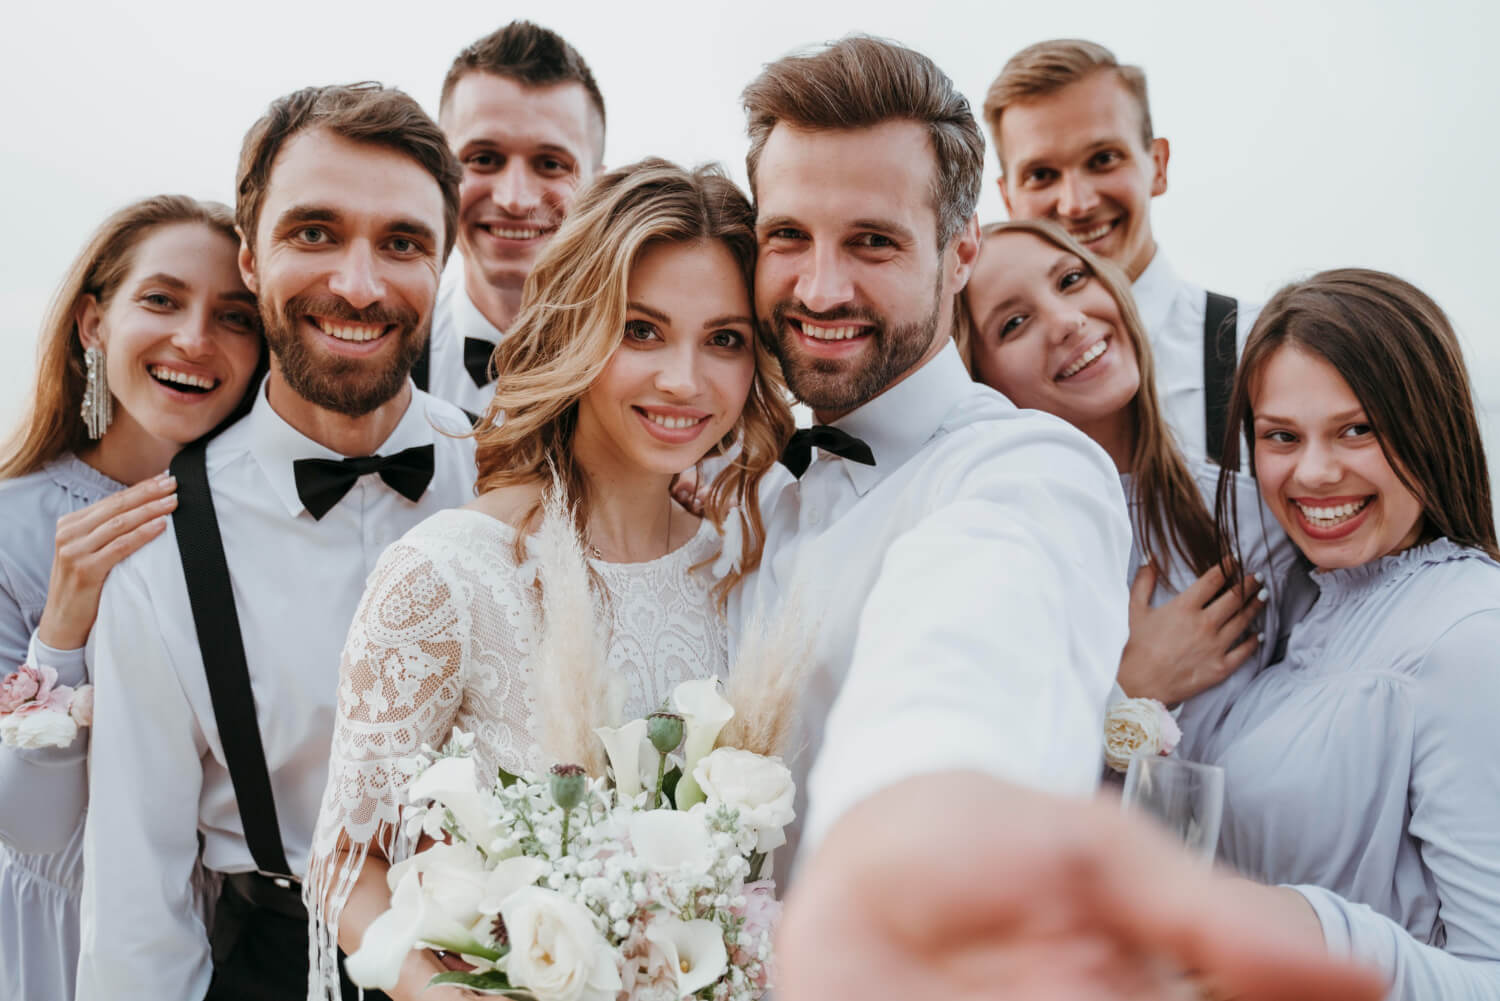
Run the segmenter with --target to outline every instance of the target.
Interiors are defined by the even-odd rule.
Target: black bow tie
[[[464,337],[464,365],[477,387],[482,388],[494,380],[491,374],[491,359],[497,345],[492,342],[476,338]]]
[[[838,428],[827,425],[816,425],[810,428],[795,431],[779,460],[799,479],[810,465],[814,447],[849,460],[871,466],[877,465],[872,451],[866,442]]]
[[[319,520],[344,497],[361,476],[377,472],[385,483],[409,500],[416,501],[423,495],[434,474],[434,446],[429,444],[410,448],[389,456],[376,455],[335,460],[318,458],[294,460],[293,465],[294,477],[299,498],[315,520]]]

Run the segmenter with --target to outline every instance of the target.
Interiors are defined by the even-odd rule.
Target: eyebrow
[[[138,288],[153,284],[165,285],[174,289],[184,291],[188,289],[188,283],[181,279],[165,272],[157,272],[141,279],[137,284]]]
[[[712,329],[737,324],[752,325],[751,319],[743,314],[725,314],[706,321],[703,325],[703,329]],[[629,301],[627,305],[629,310],[641,313],[653,319],[662,324],[671,325],[671,319],[667,314],[637,301]]]
[[[1356,407],[1330,416],[1326,419],[1326,423],[1340,424],[1358,420],[1368,421],[1369,419],[1363,407]],[[1254,415],[1256,422],[1264,421],[1272,423],[1281,423],[1294,424],[1298,422],[1293,418],[1283,417],[1272,414],[1258,413]]]
[[[330,206],[316,205],[294,205],[285,210],[277,221],[277,229],[290,225],[317,222],[340,223],[345,220],[344,213]],[[398,218],[387,224],[386,229],[388,233],[414,236],[435,245],[438,239],[432,228],[419,220],[408,218]]]
[[[1087,155],[1107,147],[1119,147],[1127,145],[1126,140],[1116,135],[1095,140],[1076,151],[1069,150],[1060,155],[1049,155],[1042,157],[1036,157],[1021,161],[1013,168],[1015,174],[1024,174],[1040,165],[1050,165],[1055,161],[1061,159],[1069,159],[1079,154]]]

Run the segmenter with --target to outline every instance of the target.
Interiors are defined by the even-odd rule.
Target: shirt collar
[[[1179,282],[1176,274],[1162,249],[1158,246],[1148,266],[1132,285],[1132,292],[1142,321],[1147,331],[1155,331],[1163,328]]]
[[[488,320],[469,296],[466,288],[461,282],[456,290],[456,301],[454,311],[455,326],[460,344],[468,337],[498,344],[504,333]]]
[[[957,400],[974,390],[974,384],[960,357],[956,346],[951,340],[940,352],[909,376],[854,411],[835,421],[833,425],[864,440],[870,447],[877,463],[874,467],[839,458],[859,494],[863,495],[914,456],[935,434]]]
[[[293,468],[295,460],[310,458],[343,459],[342,455],[312,440],[286,422],[269,404],[267,391],[268,379],[262,383],[251,411],[247,417],[250,452],[290,516],[295,517],[305,509],[297,490]],[[435,442],[437,433],[426,417],[425,394],[413,389],[411,399],[399,422],[384,442],[375,450],[375,454],[387,455],[412,447]]]

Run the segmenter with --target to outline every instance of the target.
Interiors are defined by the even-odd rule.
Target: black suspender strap
[[[258,869],[265,874],[291,875],[284,853],[227,564],[206,471],[206,440],[197,441],[180,451],[169,467],[177,482],[178,505],[172,518],[215,718],[249,849]]]
[[[1238,302],[1233,298],[1208,291],[1203,334],[1203,360],[1205,404],[1206,454],[1215,463],[1220,463],[1226,432],[1227,411],[1237,364],[1236,310]]]
[[[428,391],[430,380],[431,334],[430,332],[428,338],[424,341],[421,352],[411,369],[410,376],[416,387],[424,392]]]

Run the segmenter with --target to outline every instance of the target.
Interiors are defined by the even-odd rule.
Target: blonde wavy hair
[[[629,275],[645,248],[664,242],[719,241],[728,249],[751,289],[757,251],[753,209],[743,193],[714,165],[688,171],[662,159],[650,158],[600,175],[581,196],[526,280],[522,309],[494,354],[497,388],[476,434],[479,493],[514,484],[559,481],[581,537],[586,535],[590,509],[586,479],[572,451],[579,401],[602,373],[620,345],[626,321]],[[738,580],[759,565],[765,535],[755,494],[760,480],[777,461],[794,425],[778,363],[758,336],[754,340],[755,374],[741,418],[707,455],[721,455],[737,443],[739,450],[709,487],[704,512],[721,530],[736,507],[742,542],[740,564],[714,588],[721,605]],[[523,518],[517,537],[518,550],[540,521],[541,500]]]

